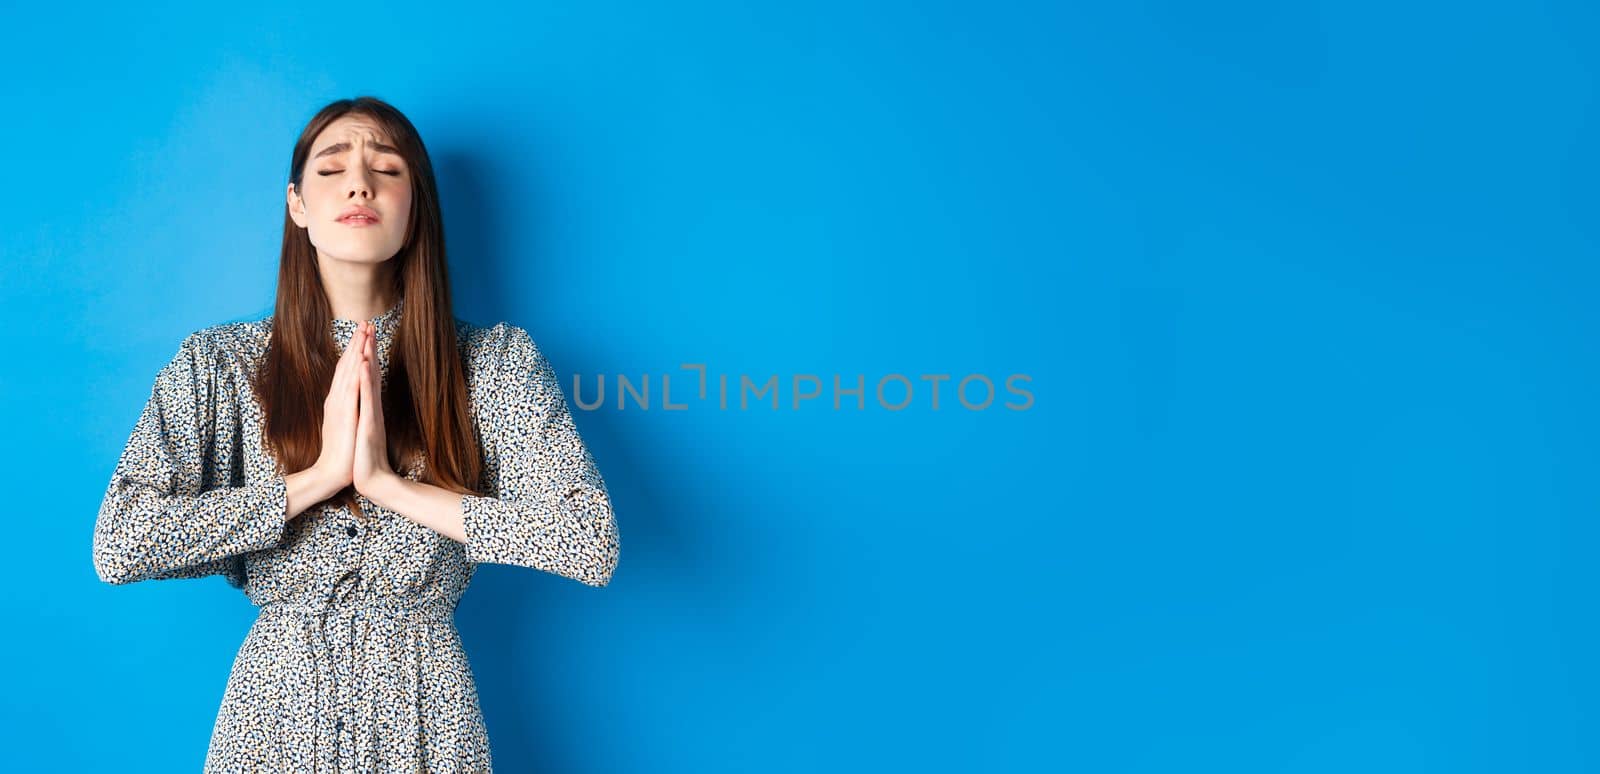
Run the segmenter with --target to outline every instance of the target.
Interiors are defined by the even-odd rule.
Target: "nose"
[[[357,170],[346,178],[350,181],[347,195],[351,196],[358,195],[362,198],[367,199],[372,199],[372,187],[366,170]]]

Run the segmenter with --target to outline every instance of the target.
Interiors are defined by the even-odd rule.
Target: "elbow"
[[[93,533],[92,561],[97,575],[102,582],[113,585],[124,585],[137,579],[132,570],[136,563],[128,546],[133,543],[126,533],[126,526],[129,522],[123,509],[123,503],[112,497],[119,487],[115,480],[99,508]]]
[[[597,570],[582,580],[585,584],[597,588],[601,588],[605,587],[609,584],[614,573],[615,563],[600,566]]]
[[[583,571],[574,577],[589,586],[601,589],[610,583],[619,561],[620,553],[620,538],[610,497],[602,488],[599,492],[599,507],[592,510],[587,521],[591,526],[585,552],[589,559]]]
[[[597,554],[599,559],[592,567],[590,572],[581,580],[587,585],[598,588],[602,588],[608,585],[619,562],[620,552],[619,542],[614,529],[599,543]]]
[[[109,574],[103,571],[99,571],[99,577],[104,583],[116,586],[126,585],[139,579],[137,577],[127,574]]]
[[[122,552],[115,550],[97,536],[93,551],[93,564],[97,575],[102,582],[113,585],[123,585],[139,580],[138,576],[131,570],[131,563],[125,560]]]
[[[139,568],[145,560],[135,548],[140,542],[136,537],[128,533],[123,525],[128,522],[108,506],[102,508],[93,535],[92,561],[97,575],[102,582],[113,585],[124,585],[142,579]]]

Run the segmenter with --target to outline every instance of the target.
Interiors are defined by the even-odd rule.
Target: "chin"
[[[359,246],[353,247],[341,245],[328,248],[317,247],[320,253],[333,259],[353,263],[378,264],[388,260],[398,253],[398,248],[392,249],[373,249],[369,246]]]

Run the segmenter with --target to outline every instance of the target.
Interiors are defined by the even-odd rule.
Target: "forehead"
[[[387,134],[374,122],[362,116],[347,116],[336,120],[323,129],[312,143],[311,157],[315,158],[365,148],[374,152],[398,154]]]

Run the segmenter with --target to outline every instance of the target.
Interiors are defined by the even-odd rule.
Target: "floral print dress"
[[[249,382],[266,349],[273,319],[221,324],[192,332],[156,376],[154,387],[114,470],[94,527],[93,560],[99,578],[111,584],[220,575],[261,608],[233,663],[204,761],[207,772],[490,772],[491,755],[476,686],[452,615],[478,563],[501,563],[547,571],[596,587],[607,585],[618,561],[619,539],[607,488],[576,429],[554,371],[524,329],[504,322],[486,328],[455,320],[475,427],[484,457],[486,495],[461,495],[466,542],[455,541],[357,495],[366,519],[324,501],[287,522],[286,480],[261,444],[262,411]],[[374,319],[380,373],[385,375],[404,300]],[[341,353],[353,338],[357,322],[335,318],[329,330]]]

